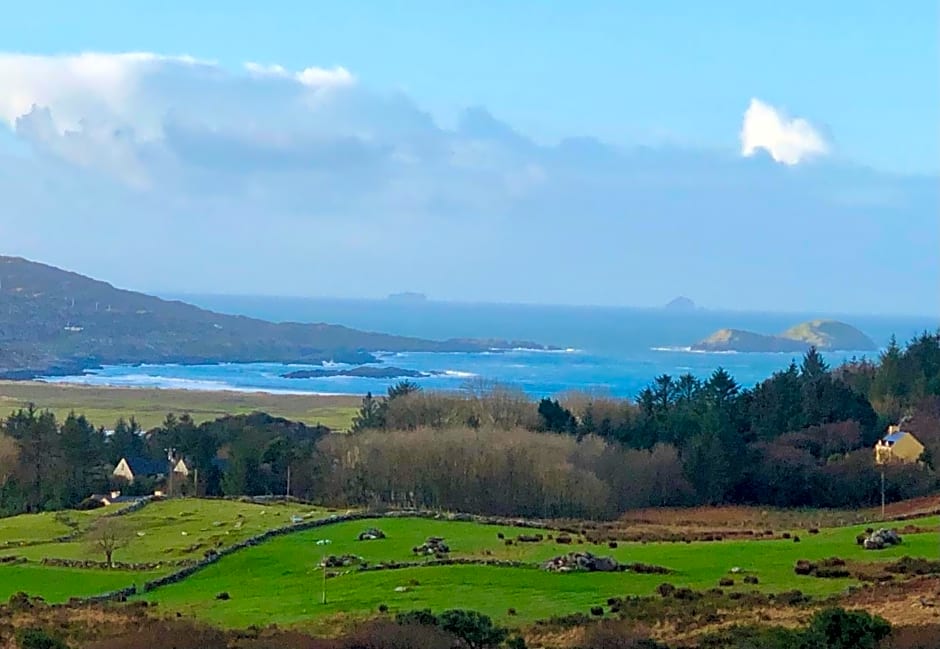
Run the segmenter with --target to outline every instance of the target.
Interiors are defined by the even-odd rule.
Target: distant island
[[[845,323],[831,320],[815,320],[797,325],[778,335],[767,335],[739,329],[722,329],[691,346],[692,351],[715,352],[771,352],[802,353],[813,347],[823,351],[876,351],[878,346],[869,337],[856,328]]]
[[[362,331],[334,324],[285,322],[277,323],[246,317],[216,313],[179,301],[172,301],[122,289],[79,274],[16,257],[0,256],[0,379],[30,379],[43,376],[77,374],[106,365],[247,363],[256,362],[319,364],[338,362],[359,365],[378,362],[375,352],[459,352],[502,351],[519,348],[550,349],[530,341],[455,339],[440,341]]]
[[[428,298],[425,294],[417,292],[402,292],[388,295],[387,300],[396,302],[411,303],[422,303],[428,301]]]
[[[282,378],[295,379],[302,379],[336,377],[350,377],[384,379],[411,378],[422,378],[438,375],[442,372],[431,371],[425,372],[394,367],[361,366],[347,369],[324,369],[298,370],[282,374]]]
[[[663,308],[670,311],[693,311],[698,308],[694,301],[687,297],[679,296],[667,303]]]

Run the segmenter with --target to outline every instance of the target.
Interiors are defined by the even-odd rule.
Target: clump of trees
[[[685,478],[675,449],[660,445],[649,450],[626,449],[593,436],[580,441],[570,436],[550,436],[521,428],[507,429],[461,427],[441,429],[424,428],[404,431],[370,431],[358,434],[328,436],[318,446],[324,468],[315,491],[327,504],[433,508],[484,514],[563,518],[596,518],[613,516],[629,508],[657,505],[680,505],[694,502],[693,490]]]

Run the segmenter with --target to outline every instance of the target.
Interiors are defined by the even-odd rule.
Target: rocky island
[[[831,320],[815,320],[797,325],[777,335],[767,335],[739,329],[721,329],[691,346],[691,350],[704,352],[801,353],[813,347],[823,351],[874,351],[878,348],[873,340],[856,328],[843,322]]]
[[[349,377],[383,379],[416,378],[424,378],[442,374],[438,372],[432,371],[425,372],[394,367],[361,366],[352,368],[340,369],[320,369],[298,370],[282,374],[282,378],[295,379],[302,379],[336,377]]]

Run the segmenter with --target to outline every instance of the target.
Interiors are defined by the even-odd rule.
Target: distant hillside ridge
[[[856,328],[848,324],[832,320],[814,320],[796,325],[777,335],[768,335],[737,329],[721,329],[691,346],[693,351],[720,352],[769,352],[802,353],[813,347],[823,351],[874,351],[878,348],[873,340]]]
[[[458,339],[439,341],[362,331],[335,324],[275,323],[248,317],[216,313],[179,301],[171,301],[124,289],[70,271],[16,257],[0,256],[0,378],[20,379],[74,373],[108,364],[256,362],[275,362],[320,364],[327,361],[356,363],[377,362],[372,351],[465,352],[547,347],[528,341]]]

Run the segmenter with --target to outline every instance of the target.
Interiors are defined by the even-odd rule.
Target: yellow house
[[[899,426],[889,426],[887,435],[877,442],[874,450],[876,463],[881,464],[894,462],[911,463],[918,461],[924,451],[924,447],[911,433],[900,430]]]

